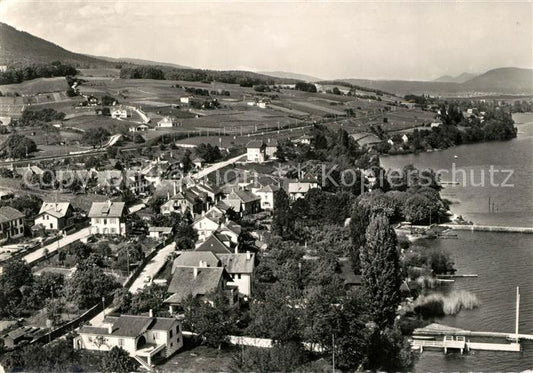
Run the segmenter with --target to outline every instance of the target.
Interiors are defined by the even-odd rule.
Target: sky
[[[325,79],[348,78],[431,80],[443,75],[458,75],[464,72],[479,73],[498,67],[533,67],[533,2],[455,1],[422,2],[340,1],[277,1],[273,2],[255,1],[60,1],[0,0],[0,21],[55,43],[71,51],[102,56],[139,58],[209,69],[243,69],[255,71],[286,71],[306,74]]]

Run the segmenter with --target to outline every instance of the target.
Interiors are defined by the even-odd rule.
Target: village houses
[[[109,200],[105,202],[93,202],[88,215],[91,220],[91,231],[93,234],[116,235],[125,235],[126,231],[124,219],[125,219],[124,211],[125,203],[123,202],[113,202]]]
[[[42,225],[45,230],[50,230],[61,231],[66,227],[70,225],[70,219],[73,214],[73,208],[69,202],[43,202],[43,203],[37,216],[35,219],[35,225]]]
[[[5,206],[0,208],[0,239],[16,239],[24,236],[24,214],[17,210],[9,206]]]

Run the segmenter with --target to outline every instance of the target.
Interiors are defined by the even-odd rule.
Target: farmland
[[[241,146],[255,136],[281,139],[300,136],[314,123],[324,123],[333,128],[343,128],[352,133],[368,131],[371,125],[379,125],[386,131],[399,131],[430,123],[434,116],[432,112],[403,108],[396,104],[403,100],[397,96],[383,95],[379,99],[371,92],[358,90],[351,96],[326,93],[312,93],[280,88],[259,92],[250,87],[242,87],[236,84],[142,79],[119,79],[117,69],[81,69],[80,78],[84,80],[79,88],[80,96],[68,97],[65,92],[68,86],[64,78],[37,79],[0,88],[23,93],[24,97],[1,97],[4,115],[16,117],[24,107],[34,110],[50,108],[66,113],[59,130],[54,131],[31,127],[19,130],[22,134],[26,134],[38,144],[41,156],[61,154],[83,149],[80,143],[83,132],[92,128],[104,127],[112,134],[120,133],[128,136],[130,129],[143,122],[135,108],[141,109],[150,119],[149,130],[141,133],[145,140],[155,139],[163,135],[177,135],[178,142],[191,145],[208,142],[225,147]],[[94,106],[80,106],[86,99],[80,95],[97,97],[110,96],[128,111],[128,117],[120,120],[97,114]],[[200,89],[208,92],[195,96],[201,103],[208,100],[219,102],[216,108],[206,109],[180,102],[180,97],[190,96],[191,89]],[[164,128],[157,127],[157,122],[166,116],[175,117],[177,126]],[[266,107],[260,107],[256,104],[261,101],[266,101]]]

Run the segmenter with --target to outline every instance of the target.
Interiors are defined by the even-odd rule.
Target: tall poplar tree
[[[382,328],[393,324],[397,307],[400,301],[400,287],[401,283],[399,257],[396,235],[387,218],[384,214],[377,214],[372,217],[366,232],[366,241],[365,245],[360,252],[360,265],[362,277],[362,285],[368,304],[368,312],[379,327]]]

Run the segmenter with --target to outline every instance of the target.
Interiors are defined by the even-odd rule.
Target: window
[[[158,339],[158,334],[159,333],[155,332],[153,334],[153,339],[156,340]]]
[[[119,340],[118,338],[118,346],[122,346],[121,347],[124,345],[124,341],[121,337]]]
[[[180,326],[178,324],[176,327],[176,334],[179,334],[179,330]]]
[[[50,228],[53,229],[53,223],[50,223]]]
[[[103,224],[106,225],[107,225],[107,219],[103,219]]]
[[[237,278],[240,279],[241,279],[241,274],[237,274]]]
[[[169,338],[172,338],[173,334],[173,330],[171,329],[169,332]]]
[[[114,233],[112,234],[116,233],[116,229],[115,228],[112,228],[110,229],[111,233]]]

